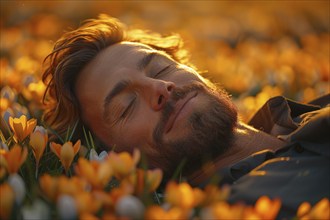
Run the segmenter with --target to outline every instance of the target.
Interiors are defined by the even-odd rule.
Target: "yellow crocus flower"
[[[163,209],[161,206],[153,205],[148,207],[144,215],[144,219],[149,220],[161,220],[166,219],[177,220],[188,219],[188,214],[186,210],[181,209],[178,207],[172,207],[168,210]]]
[[[39,163],[40,160],[43,154],[47,144],[48,140],[48,135],[46,130],[41,126],[36,126],[36,128],[34,132],[30,135],[30,145],[31,147],[36,160],[36,167],[38,167]]]
[[[265,196],[261,196],[256,202],[255,206],[255,210],[258,215],[263,219],[275,219],[281,207],[281,200],[277,198],[271,199],[269,197]]]
[[[45,198],[52,202],[56,202],[59,196],[64,194],[67,195],[74,196],[81,193],[85,190],[87,186],[86,182],[74,176],[74,177],[69,178],[63,175],[59,176],[52,176],[48,174],[43,174],[39,179],[40,188],[42,191]]]
[[[113,172],[112,167],[109,161],[110,160],[101,161],[103,162],[93,161],[88,161],[87,159],[83,158],[79,158],[77,165],[75,167],[76,174],[81,177],[87,181],[91,184],[93,188],[98,189],[102,189],[108,184],[111,179]]]
[[[221,220],[232,219],[248,219],[261,220],[261,218],[256,214],[254,209],[253,208],[249,206],[245,206],[242,204],[235,204],[231,205],[224,201],[218,201],[203,209],[203,215],[205,215],[201,218],[212,219],[217,219]]]
[[[0,179],[1,179],[7,174],[8,170],[8,165],[6,160],[4,156],[5,155],[7,151],[3,149],[0,149]]]
[[[133,153],[133,156],[131,155],[127,152],[118,153],[112,152],[109,153],[109,162],[110,160],[114,171],[114,175],[120,180],[126,177],[132,173],[134,170],[135,172],[136,166],[137,164],[140,159],[140,151],[136,148]]]
[[[99,211],[102,205],[101,201],[96,199],[92,193],[88,192],[80,192],[80,193],[75,195],[74,197],[77,207],[78,211],[80,215],[85,214],[83,213],[95,214]]]
[[[151,192],[157,189],[157,188],[160,184],[163,176],[162,170],[160,169],[155,169],[153,170],[147,170],[146,173],[146,184],[148,187],[150,192]]]
[[[34,119],[27,120],[27,117],[24,115],[20,116],[22,117],[17,118],[9,117],[9,124],[14,133],[14,138],[16,142],[22,142],[27,136],[31,134],[37,123],[37,121],[38,120]]]
[[[136,195],[140,195],[145,192],[151,192],[157,189],[157,188],[161,182],[163,174],[161,170],[159,169],[149,170],[137,169],[136,171],[129,180],[135,185],[135,193]]]
[[[8,183],[4,183],[0,185],[0,193],[1,197],[0,208],[0,219],[10,219],[11,214],[15,199],[14,191],[13,190]]]
[[[65,143],[62,145],[52,142],[50,143],[50,147],[51,149],[57,156],[60,160],[66,172],[68,172],[75,155],[77,154],[80,148],[81,144],[80,140],[79,140],[73,145],[71,144],[73,143],[69,141]]]
[[[299,207],[297,211],[297,219],[303,220],[322,219],[329,219],[330,217],[330,203],[328,198],[323,198],[313,206],[310,203],[306,202],[302,203]]]
[[[52,176],[48,174],[45,174],[39,178],[39,183],[41,191],[42,189],[43,195],[43,196],[47,198],[49,201],[54,202],[55,202],[58,194],[58,186],[59,178],[52,177]]]
[[[178,183],[173,182],[169,182],[166,187],[166,201],[174,206],[183,208],[184,209],[189,209],[194,207],[195,203],[194,193],[194,189],[187,183],[185,182],[177,184]]]
[[[28,153],[27,148],[23,148],[17,144],[16,144],[8,151],[4,151],[0,154],[5,158],[6,162],[8,171],[10,174],[17,173],[22,164],[24,163],[27,157]]]

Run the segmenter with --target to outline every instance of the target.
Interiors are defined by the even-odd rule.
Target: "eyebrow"
[[[109,114],[107,110],[109,106],[111,103],[112,99],[123,91],[126,90],[130,83],[128,80],[121,80],[123,81],[119,81],[107,95],[104,100],[103,105],[103,111],[104,111],[103,115],[103,119],[107,120],[106,119],[108,118]],[[159,52],[155,51],[152,52],[147,54],[138,62],[137,66],[138,70],[142,71],[142,70],[146,69],[151,62],[154,58],[161,55]]]
[[[138,62],[138,70],[142,71],[143,70],[147,68],[147,67],[156,56],[160,56],[161,54],[159,52],[155,51],[152,52],[147,54]]]

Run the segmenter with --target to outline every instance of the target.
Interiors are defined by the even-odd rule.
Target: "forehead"
[[[102,109],[103,99],[116,82],[127,75],[129,73],[138,72],[138,63],[146,54],[156,50],[148,46],[140,43],[122,42],[108,47],[99,52],[97,56],[87,64],[79,74],[76,81],[75,88],[75,92],[82,109],[84,115],[89,115],[89,112],[100,114],[96,110]]]
[[[91,75],[90,73],[92,72],[96,74],[108,73],[114,71],[118,70],[118,68],[132,67],[136,66],[137,62],[141,59],[142,56],[151,51],[155,50],[146,45],[138,43],[126,42],[122,42],[117,44],[110,46],[99,52],[99,54],[90,62],[86,66],[80,74],[81,76],[86,74]]]
[[[91,90],[94,84],[101,86],[106,83],[108,87],[112,85],[113,80],[108,81],[108,79],[122,75],[119,73],[127,69],[136,69],[139,61],[147,53],[154,50],[152,48],[146,45],[138,43],[123,42],[108,47],[101,51],[99,53],[94,59],[87,64],[79,74],[76,83],[76,88],[80,88],[83,87],[84,89]],[[78,94],[83,93],[80,91],[76,91]],[[97,89],[99,93],[101,88],[99,87]]]

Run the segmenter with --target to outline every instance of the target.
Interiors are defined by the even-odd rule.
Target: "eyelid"
[[[130,101],[129,104],[125,107],[122,113],[119,118],[122,119],[126,118],[128,114],[130,114],[132,109],[134,106],[137,96],[135,93],[134,96]]]
[[[167,65],[167,66],[163,68],[155,74],[152,74],[152,78],[158,78],[156,77],[164,73],[172,68],[175,64],[176,63],[171,63],[173,64]]]

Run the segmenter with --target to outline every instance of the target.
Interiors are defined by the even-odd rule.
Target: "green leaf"
[[[174,173],[171,179],[173,180],[177,180],[178,178],[179,182],[181,182],[181,178],[182,170],[184,166],[186,163],[187,159],[185,158],[182,160],[181,161]]]

